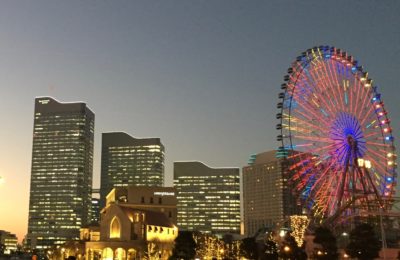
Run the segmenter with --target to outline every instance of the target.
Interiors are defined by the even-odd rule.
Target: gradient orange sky
[[[50,1],[39,0],[35,1],[2,1],[0,11],[0,119],[0,175],[6,180],[0,186],[0,228],[15,233],[21,241],[27,229],[34,100],[35,96],[52,96],[62,102],[85,101],[96,115],[95,136],[94,186],[99,187],[101,132],[124,131],[135,137],[160,137],[166,148],[166,184],[172,185],[173,161],[199,160],[213,167],[241,167],[246,165],[249,154],[276,149],[276,103],[285,71],[300,53],[315,45],[332,45],[345,50],[359,60],[377,84],[392,122],[395,137],[398,133],[400,119],[398,74],[400,70],[400,2],[395,0],[379,1],[353,1],[339,0],[331,2],[313,0],[303,1],[292,0],[246,1],[187,1],[183,0],[115,1]]]

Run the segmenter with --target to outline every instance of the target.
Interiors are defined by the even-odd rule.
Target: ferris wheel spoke
[[[371,132],[369,133],[364,135],[364,138],[368,139],[369,138],[374,136],[381,135],[381,133],[377,131],[373,131],[375,132]]]
[[[390,147],[390,144],[383,143],[371,142],[367,142],[367,146],[375,146],[386,147]]]
[[[338,93],[338,101],[342,110],[344,111],[345,110],[345,106],[343,102],[342,92],[340,90],[339,92],[340,84],[336,73],[333,73],[333,71],[336,71],[335,65],[337,65],[337,62],[332,60],[331,61],[329,64],[329,68],[330,68],[331,75],[334,81],[334,88]]]
[[[340,97],[338,97],[338,93],[336,93],[336,86],[338,83],[334,81],[334,79],[332,75],[332,70],[330,64],[331,63],[327,63],[327,65],[325,68],[327,74],[328,80],[328,81],[330,84],[330,89],[333,95],[335,102],[334,108],[335,107],[339,108],[337,109],[342,109],[342,107]],[[326,68],[327,67],[329,68]]]
[[[373,106],[370,106],[366,112],[365,113],[363,117],[361,117],[360,124],[363,125],[365,124],[367,119],[371,119],[374,114],[373,111],[374,111]]]
[[[371,149],[371,150],[368,151],[375,156],[377,157],[375,158],[380,158],[385,161],[387,160],[386,156],[385,158],[386,154],[384,154],[385,156],[382,155],[382,154],[375,151]]]
[[[382,163],[378,163],[371,155],[371,157],[367,157],[367,159],[369,159],[372,163],[373,164],[375,169],[382,173],[387,172],[385,168],[380,164]],[[380,176],[378,177],[377,175],[376,178],[381,178]]]
[[[297,112],[296,110],[296,114],[301,116],[304,117],[304,120],[299,118],[299,120],[303,121],[304,122],[312,122],[319,121],[313,117],[310,116],[310,114],[304,113],[302,111],[298,110]],[[324,129],[320,126],[313,124],[312,125],[312,126],[322,131],[324,131],[327,129]]]
[[[296,135],[291,136],[294,138],[298,138],[299,139],[311,141],[325,143],[332,143],[332,140],[328,138],[325,138],[317,136],[306,136]]]
[[[310,76],[313,80],[313,82],[319,81],[317,82],[321,84],[318,85],[320,85],[324,86],[320,90],[317,86],[318,84],[315,84],[314,85],[315,92],[319,92],[321,96],[322,95],[327,91],[328,87],[326,83],[326,79],[321,75],[321,77],[318,72],[318,71],[323,69],[319,68],[318,70],[314,70],[310,72]],[[328,115],[332,115],[336,114],[330,109],[334,107],[332,103],[330,104],[327,103],[326,100],[330,100],[331,99],[318,98],[316,95],[315,97],[321,101],[326,109]],[[318,79],[317,81],[315,78],[315,77]]]
[[[354,110],[354,113],[358,119],[359,108],[360,109],[359,103],[360,99],[361,101],[360,94],[361,96],[360,91],[362,91],[361,86],[361,84],[357,77],[354,77],[354,85],[357,92],[356,96],[355,98],[356,102]]]
[[[296,92],[294,95],[294,97],[296,101],[305,111],[310,112],[313,116],[317,118],[321,118],[321,115],[320,115],[315,112],[321,113],[321,107],[314,99],[308,100],[304,100],[304,98],[300,96],[300,93]]]
[[[362,100],[362,105],[360,106],[359,115],[358,113],[357,118],[362,118],[362,114],[366,112],[362,111],[366,109],[366,104],[368,95],[368,91],[363,91],[361,95],[362,95],[364,96]],[[366,95],[363,95],[364,93]]]
[[[312,123],[310,122],[314,122],[317,120],[312,119],[307,121],[303,120],[297,120],[295,117],[294,119],[296,120],[291,120],[296,124],[296,128],[300,127],[302,129],[307,129],[307,131],[297,131],[301,133],[305,132],[314,133],[316,132],[317,129],[320,133],[326,134],[326,129],[323,129],[322,127]]]
[[[327,174],[329,173],[330,169],[336,161],[332,161],[328,167],[326,169],[319,177],[319,179],[315,182],[311,188],[311,190],[315,189],[318,184],[322,181],[324,181]]]

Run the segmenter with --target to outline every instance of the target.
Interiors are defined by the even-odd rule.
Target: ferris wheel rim
[[[380,98],[381,95],[377,92],[377,87],[372,84],[372,79],[368,78],[368,73],[354,60],[352,56],[347,55],[347,53],[333,47],[325,46],[320,46],[309,49],[300,56],[296,58],[296,60],[288,70],[288,74],[284,77],[285,81],[281,88],[285,91],[279,94],[281,101],[278,105],[278,109],[280,109],[280,114],[277,114],[277,119],[280,119],[280,124],[277,125],[277,129],[280,130],[280,135],[278,135],[278,139],[281,143],[281,145],[278,149],[278,156],[288,159],[288,154],[296,152],[296,145],[291,126],[292,122],[293,97],[299,78],[303,75],[303,70],[309,66],[316,59],[320,59],[323,54],[327,60],[332,61],[332,59],[351,68],[352,76],[359,82],[363,82],[363,86],[369,88],[369,90],[365,92],[364,103],[368,95],[379,98],[377,105],[382,106],[381,112],[375,109],[373,112],[378,120],[382,115],[388,128],[384,128],[380,124],[379,129],[385,145],[390,144],[388,148],[393,154],[395,157],[395,150],[393,136],[391,133],[390,120]],[[390,162],[394,165],[389,165],[392,172],[391,174],[393,183],[395,183],[395,178],[397,177],[395,163],[395,158],[392,160],[386,159],[386,161]],[[394,195],[394,185],[392,185],[389,196],[385,196],[389,199]],[[384,140],[388,135],[385,136],[385,129],[389,129],[389,139]],[[284,119],[284,113],[287,109],[288,113],[288,119]],[[371,145],[366,140],[365,146]],[[360,138],[360,145],[364,141]],[[289,88],[289,84],[293,85],[293,87]],[[289,104],[283,104],[289,100]],[[290,126],[284,126],[284,123],[288,124]],[[384,113],[379,116],[377,113]]]

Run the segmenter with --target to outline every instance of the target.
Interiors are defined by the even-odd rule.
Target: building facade
[[[100,259],[116,259],[120,260],[133,259],[167,259],[171,256],[174,244],[174,241],[178,234],[178,229],[176,225],[177,206],[176,191],[173,187],[155,187],[130,186],[113,188],[106,198],[106,206],[101,210],[100,227],[90,227],[81,229],[81,239],[86,240],[85,247],[85,258],[89,260]],[[74,250],[69,250],[68,254],[74,256]]]
[[[90,222],[93,160],[94,126],[94,114],[85,103],[62,103],[50,97],[35,98],[35,106],[32,155],[28,228],[27,240],[29,247],[40,249],[47,248],[54,244],[61,244],[70,239],[78,239],[80,227]]]
[[[269,151],[260,154],[252,155],[249,161],[249,165],[244,167],[242,173],[243,186],[244,234],[248,236],[254,235],[259,229],[266,228],[271,228],[277,225],[284,225],[290,215],[301,214],[301,207],[297,204],[296,200],[288,183],[289,174],[284,160],[276,158],[276,151]]]
[[[100,189],[98,189],[92,188],[92,192],[91,207],[91,219],[90,224],[93,225],[99,224],[100,220],[100,209],[101,211],[100,204]]]
[[[132,186],[126,187],[118,187],[113,189],[106,197],[106,207],[114,203],[124,206],[142,210],[153,211],[163,213],[169,221],[175,225],[177,224],[177,204],[176,189],[172,187],[154,187]]]
[[[101,202],[101,207],[105,206],[105,197],[114,187],[125,187],[130,185],[141,186],[163,186],[164,182],[164,147],[159,138],[154,138],[136,139],[125,133],[121,132],[114,132],[110,133],[102,133],[101,184],[100,190]]]
[[[92,196],[91,205],[91,224],[98,223],[99,223],[100,219],[100,199],[98,198],[93,198]]]
[[[17,250],[18,239],[17,239],[16,235],[9,232],[8,231],[0,230],[0,244],[1,244],[5,246],[4,250],[4,254],[8,255],[13,253],[14,252],[18,251]]]
[[[142,210],[116,203],[112,203],[101,211],[100,238],[86,242],[85,247],[86,252],[84,257],[88,260],[103,259],[127,260],[128,259],[158,259],[167,260],[171,256],[174,245],[174,241],[178,234],[178,228],[169,221],[163,213],[159,212]]]
[[[217,234],[234,233],[240,233],[240,177],[239,168],[211,168],[200,162],[193,161],[189,162],[174,162],[174,185],[177,191],[178,207],[178,226],[181,230],[198,231]]]

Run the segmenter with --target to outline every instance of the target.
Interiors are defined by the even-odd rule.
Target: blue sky
[[[241,167],[245,165],[250,154],[277,148],[275,128],[279,87],[290,64],[301,52],[316,45],[332,45],[343,49],[358,59],[378,86],[393,124],[396,137],[400,121],[398,76],[400,69],[400,1],[277,1],[183,1],[2,1],[0,11],[0,86],[2,101],[0,105],[2,124],[0,131],[0,174],[6,181],[0,188],[0,208],[10,208],[17,204],[19,208],[6,215],[0,214],[0,228],[15,232],[21,238],[26,232],[28,205],[34,100],[36,96],[52,96],[63,102],[85,101],[96,114],[96,125],[94,186],[99,187],[101,133],[108,131],[124,131],[136,137],[160,137],[166,148],[166,183],[172,185],[172,162],[180,160],[199,160],[213,167]]]

